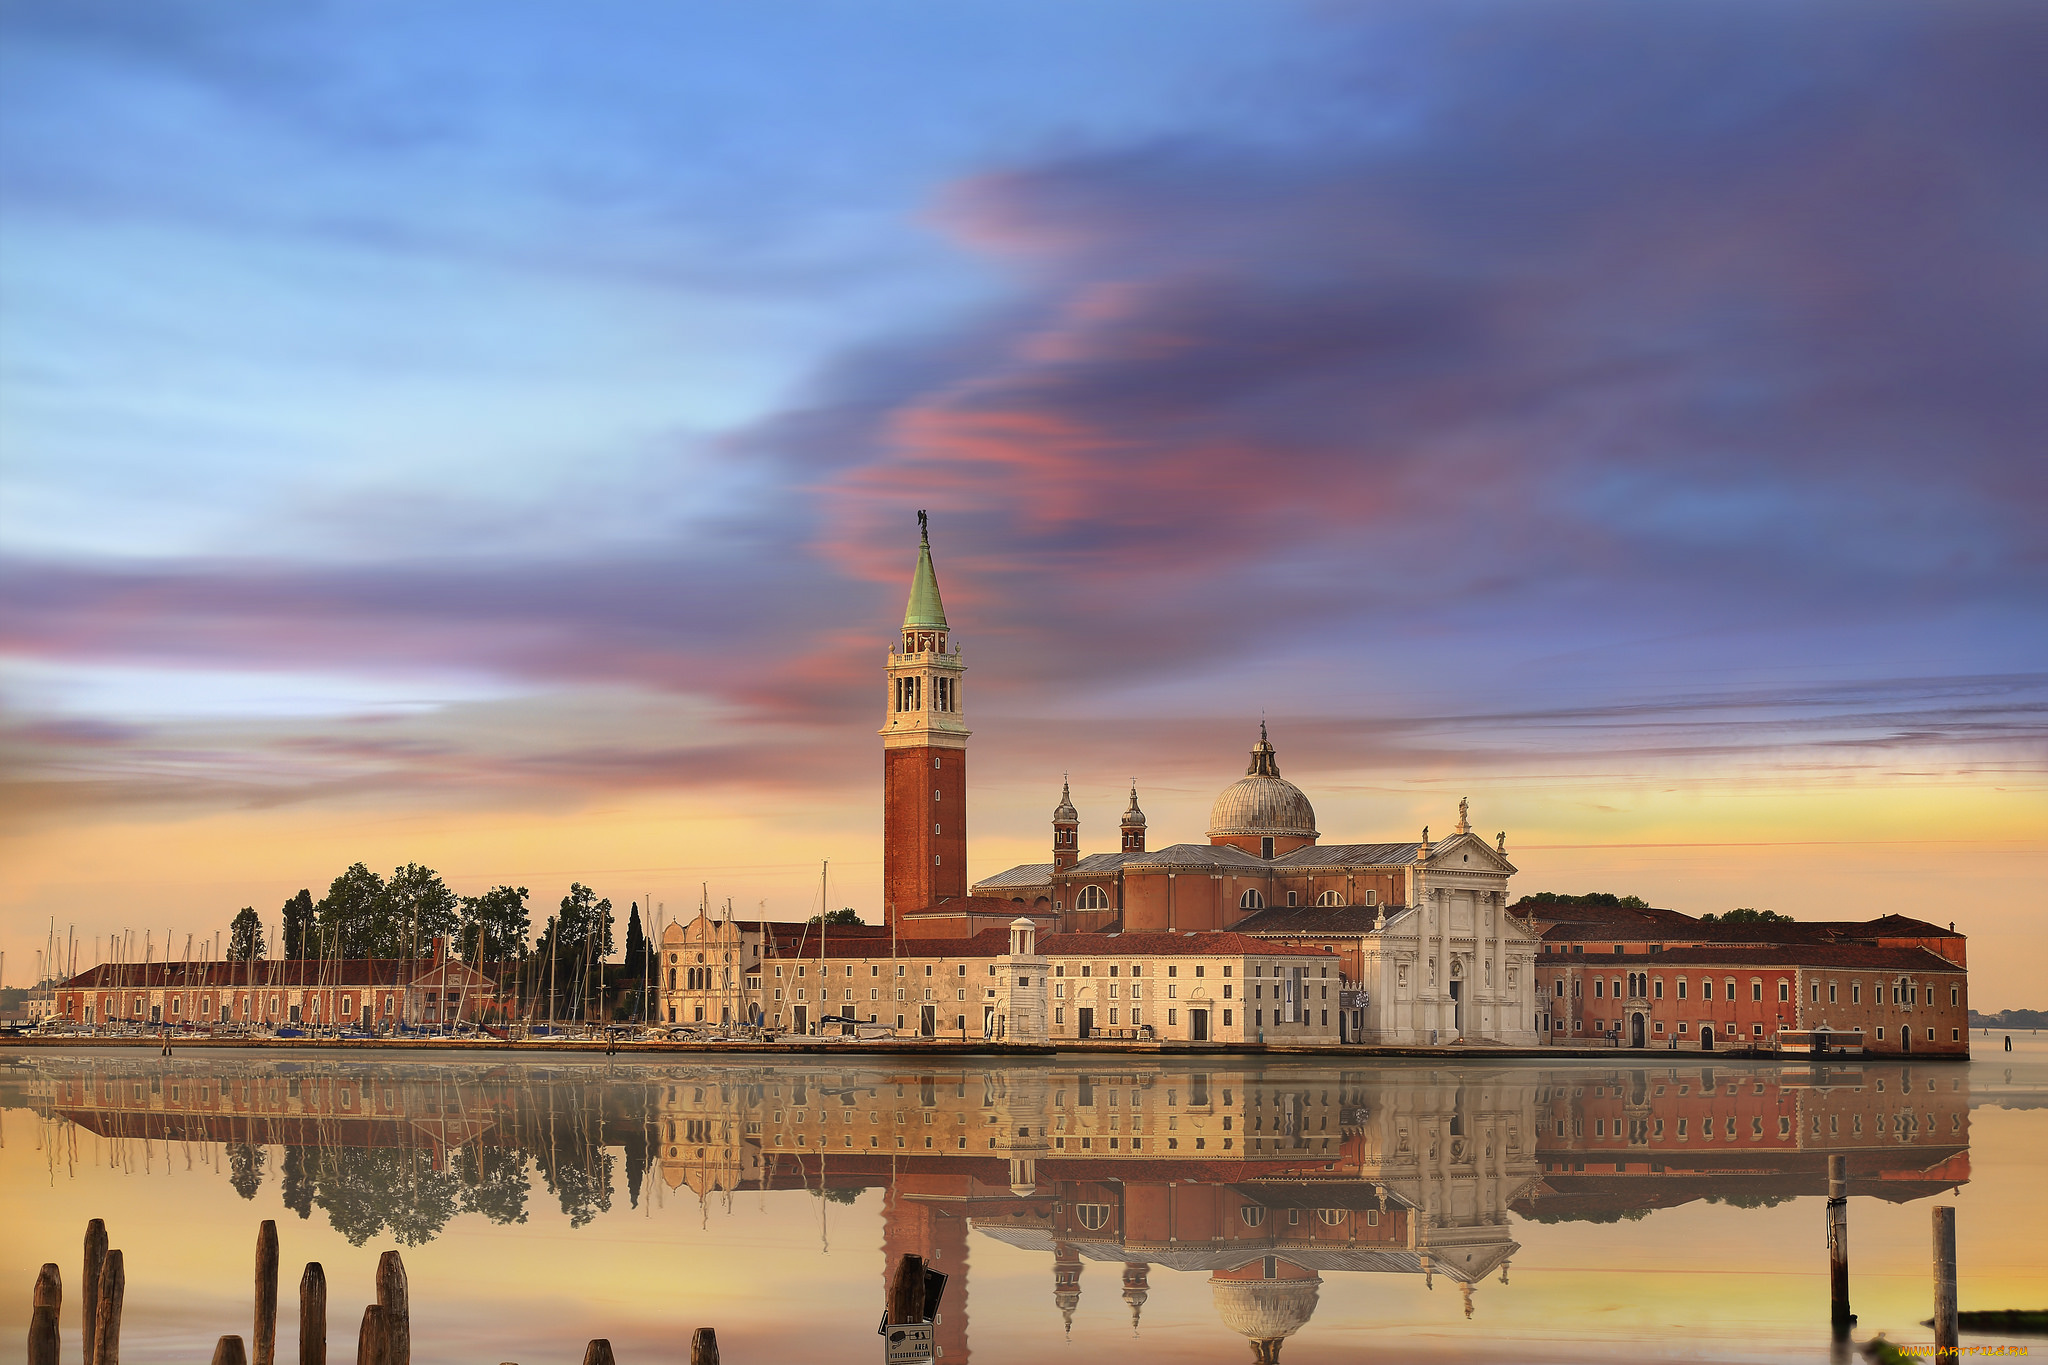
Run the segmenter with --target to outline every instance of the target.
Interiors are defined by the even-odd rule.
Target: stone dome
[[[1211,1277],[1212,1299],[1220,1320],[1233,1331],[1256,1342],[1272,1341],[1291,1336],[1309,1321],[1317,1305],[1321,1280],[1317,1277],[1296,1279],[1248,1280]]]
[[[1317,837],[1314,809],[1304,793],[1278,773],[1277,757],[1262,722],[1260,743],[1252,751],[1247,775],[1223,790],[1211,808],[1209,837],[1291,835],[1313,839]]]

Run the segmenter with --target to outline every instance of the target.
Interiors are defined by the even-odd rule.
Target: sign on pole
[[[884,1334],[885,1344],[884,1365],[926,1365],[934,1359],[934,1343],[933,1328],[930,1323],[906,1323],[902,1324],[885,1324]]]

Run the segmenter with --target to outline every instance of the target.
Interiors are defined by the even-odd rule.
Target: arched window
[[[1342,893],[1335,889],[1329,889],[1320,894],[1316,902],[1317,906],[1331,907],[1342,906],[1344,902]]]
[[[1099,1230],[1106,1226],[1110,1220],[1111,1208],[1105,1204],[1079,1204],[1074,1207],[1077,1220],[1084,1228],[1092,1231]]]
[[[1256,1228],[1263,1223],[1266,1211],[1263,1207],[1255,1205],[1247,1205],[1240,1208],[1240,1218],[1246,1226]]]
[[[1317,1210],[1317,1217],[1324,1224],[1330,1226],[1340,1226],[1349,1218],[1349,1211],[1341,1208],[1325,1208]]]
[[[1110,909],[1111,902],[1106,892],[1099,886],[1092,884],[1084,887],[1077,897],[1075,904],[1077,910]]]
[[[1255,889],[1251,889],[1244,892],[1240,900],[1240,908],[1248,910],[1255,910],[1263,908],[1264,902],[1261,893]]]

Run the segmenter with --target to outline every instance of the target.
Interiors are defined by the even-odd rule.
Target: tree
[[[478,896],[461,898],[459,941],[460,954],[469,960],[477,957],[481,940],[481,958],[486,961],[508,961],[520,957],[525,951],[530,922],[527,906],[528,889],[500,885]]]
[[[232,920],[229,934],[228,953],[230,960],[237,961],[261,960],[266,954],[260,918],[252,907],[244,907]]]
[[[387,933],[396,936],[396,950],[379,956],[425,956],[427,944],[437,936],[452,935],[458,926],[458,899],[434,870],[413,862],[397,868],[385,886],[381,910]]]
[[[849,907],[830,912],[822,918],[826,926],[837,925],[863,925],[864,922],[857,912]],[[812,916],[808,923],[816,924],[820,922],[820,917]]]
[[[1510,907],[1510,914],[1528,908],[1551,906],[1610,907],[1614,908],[1651,909],[1646,901],[1634,895],[1621,896],[1607,892],[1572,894],[1545,891],[1523,896]]]
[[[310,941],[314,924],[314,905],[309,889],[303,889],[284,903],[282,910],[282,924],[283,956],[288,959],[300,959],[317,955],[317,945]]]
[[[354,863],[334,880],[328,892],[316,906],[316,917],[326,951],[338,957],[351,958],[397,956],[397,944],[383,920],[384,881],[361,862]]]
[[[559,951],[565,957],[572,953],[580,955],[586,952],[596,961],[608,959],[614,951],[612,905],[608,898],[599,900],[594,890],[573,882],[570,891],[560,902],[558,918],[550,922],[558,925],[561,938]]]
[[[1744,907],[1735,909],[1718,916],[1711,913],[1701,916],[1703,923],[1745,924],[1793,923],[1793,917],[1772,911]]]
[[[636,902],[632,904],[625,939],[625,947],[622,974],[630,980],[637,981],[643,978],[647,964],[647,943]]]

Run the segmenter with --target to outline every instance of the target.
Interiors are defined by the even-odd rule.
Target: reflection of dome
[[[1321,1280],[1315,1274],[1283,1260],[1270,1257],[1232,1272],[1220,1272],[1210,1278],[1213,1301],[1219,1316],[1228,1328],[1253,1341],[1255,1361],[1277,1360],[1280,1341],[1298,1331],[1310,1318],[1316,1308]]]
[[[1263,722],[1260,742],[1252,751],[1247,775],[1222,791],[1212,807],[1208,836],[1248,836],[1291,835],[1314,839],[1316,835],[1314,808],[1300,789],[1279,775],[1275,751],[1267,739]]]

